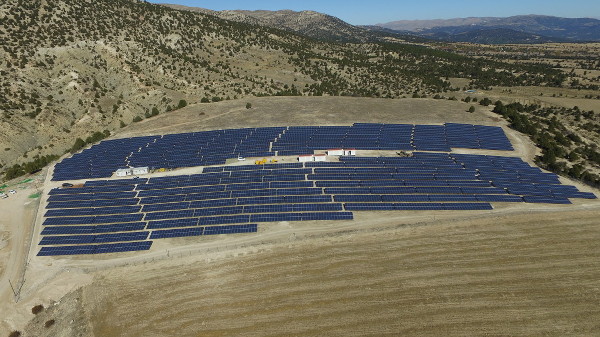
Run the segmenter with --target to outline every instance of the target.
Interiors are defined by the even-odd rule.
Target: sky
[[[587,17],[600,18],[600,0],[481,0],[477,1],[469,0],[336,0],[217,0],[148,0],[154,3],[174,3],[189,6],[206,8],[214,10],[231,10],[235,9],[256,10],[274,10],[289,9],[298,11],[303,10],[312,10],[335,16],[354,25],[365,25],[390,22],[395,20],[440,19],[490,16],[501,17],[529,14],[550,15],[564,17]]]

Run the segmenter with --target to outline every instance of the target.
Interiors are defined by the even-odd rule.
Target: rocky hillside
[[[352,42],[356,43],[373,42],[405,42],[422,41],[423,39],[412,35],[398,33],[400,32],[370,30],[363,27],[352,25],[336,17],[322,13],[311,11],[302,11],[282,10],[278,11],[258,10],[253,11],[243,10],[229,10],[217,11],[201,8],[172,4],[163,4],[167,7],[213,15],[228,20],[255,25],[260,25],[294,32],[314,39],[339,42]]]
[[[92,142],[127,124],[193,103],[237,99],[249,96],[296,95],[344,95],[393,98],[428,95],[461,89],[452,87],[446,77],[468,78],[472,87],[521,84],[542,85],[561,82],[562,74],[547,67],[514,65],[469,58],[420,46],[393,44],[335,44],[309,39],[296,34],[259,25],[230,21],[202,13],[177,10],[136,0],[107,0],[85,1],[61,0],[6,0],[0,6],[0,152],[0,164],[5,172],[14,163],[37,162],[26,167],[11,167],[11,175],[34,169],[45,162],[44,155],[60,155],[72,148],[77,151],[87,141]]]

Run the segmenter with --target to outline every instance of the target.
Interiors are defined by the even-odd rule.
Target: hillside
[[[562,42],[566,41],[556,38],[552,38],[540,35],[505,28],[467,27],[460,26],[456,27],[444,27],[432,28],[421,34],[433,39],[455,42],[467,42],[481,44],[533,44],[555,42]]]
[[[341,42],[351,42],[355,43],[374,42],[401,42],[422,40],[415,36],[391,31],[382,31],[370,30],[363,27],[352,25],[336,17],[329,15],[313,11],[302,11],[282,10],[278,11],[258,10],[253,11],[245,10],[230,10],[216,11],[202,8],[185,6],[174,4],[165,4],[163,5],[171,8],[208,14],[224,19],[248,24],[265,26],[294,32],[314,39]]]
[[[377,24],[378,26],[406,33],[411,32],[422,36],[435,38],[441,36],[438,34],[448,34],[446,40],[461,41],[460,39],[455,39],[455,34],[479,31],[483,29],[506,29],[515,31],[514,41],[518,43],[519,37],[515,32],[537,35],[549,40],[558,41],[600,41],[600,20],[589,18],[566,18],[538,15],[522,15],[503,18],[497,17],[480,17],[460,18],[444,20],[403,20]],[[473,40],[468,42],[477,42]]]
[[[93,2],[9,0],[0,6],[0,53],[3,61],[0,65],[0,149],[4,149],[0,164],[14,176],[24,172],[33,172],[50,159],[44,155],[61,155],[72,147],[75,151],[87,142],[96,141],[125,125],[193,103],[237,99],[250,96],[301,95],[337,95],[393,98],[428,95],[461,89],[451,86],[445,77],[464,78],[475,88],[493,85],[548,85],[562,82],[564,75],[548,66],[508,64],[482,60],[434,50],[421,46],[393,44],[336,44],[309,39],[294,33],[262,26],[223,20],[212,15],[178,10],[134,0],[102,0]],[[34,162],[25,167],[12,164]]]

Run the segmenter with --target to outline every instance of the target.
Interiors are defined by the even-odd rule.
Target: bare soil
[[[11,223],[2,229],[10,238],[7,246],[0,250],[0,266],[7,266],[1,277],[16,275],[25,266],[24,253],[30,251],[25,280],[17,304],[3,281],[0,287],[0,335],[18,329],[26,336],[223,336],[476,335],[598,335],[600,327],[594,318],[599,316],[600,249],[598,245],[600,204],[597,200],[576,200],[573,205],[495,204],[493,211],[387,212],[355,212],[355,221],[278,222],[261,224],[256,234],[156,240],[149,252],[106,254],[99,256],[59,257],[35,257],[48,190],[57,184],[48,181],[53,169],[49,168],[46,180],[34,189],[43,191],[35,228],[25,219],[11,220],[10,213],[35,216],[34,205],[28,214],[25,198],[0,204],[0,224]],[[503,126],[516,152],[468,152],[520,156],[531,163],[537,150],[526,137],[510,129],[486,108],[479,106],[474,114],[465,112],[471,104],[447,100],[415,99],[392,100],[327,97],[274,97],[191,106],[128,126],[117,137],[214,129],[277,125],[348,125],[354,122],[421,123],[461,122]],[[34,317],[30,308],[41,303],[48,309]],[[167,175],[189,173],[200,168],[161,173]],[[26,239],[33,228],[33,246]],[[57,321],[50,328],[43,327],[51,319]],[[253,109],[245,109],[246,101],[252,102]],[[583,191],[592,189],[578,185]]]
[[[88,334],[96,336],[162,336],[176,334],[180,336],[266,336],[463,335],[559,336],[574,335],[598,335],[600,330],[595,318],[600,317],[600,289],[596,283],[600,276],[598,211],[569,211],[565,210],[493,216],[475,219],[433,220],[415,225],[403,225],[402,221],[379,219],[393,228],[368,231],[349,231],[326,236],[305,234],[285,244],[272,245],[255,253],[233,251],[223,257],[212,260],[207,256],[174,257],[168,260],[98,272],[93,283],[82,288],[81,299],[85,317],[77,314],[75,325],[88,328]]]

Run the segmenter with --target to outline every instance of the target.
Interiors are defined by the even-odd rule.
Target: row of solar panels
[[[501,149],[510,149],[510,143],[500,128],[492,127],[466,126],[474,131],[470,135],[476,139],[477,143],[465,136],[464,127],[459,129],[452,125],[434,126],[391,125],[387,127],[367,127],[355,125],[343,127],[287,127],[232,129],[159,136],[141,137],[104,141],[69,158],[56,165],[53,180],[60,180],[107,177],[119,168],[131,166],[167,167],[171,168],[193,166],[224,164],[226,159],[238,156],[274,155],[277,150],[285,151],[298,150],[298,146],[302,147],[301,138],[308,142],[314,137],[319,149],[326,149],[342,145],[360,148],[374,148],[373,139],[377,147],[389,149],[409,149],[415,146],[430,149],[432,143],[431,136],[438,136],[447,150],[449,145],[446,138],[450,133],[451,145],[456,146]],[[412,144],[402,144],[409,141],[408,132],[412,135]],[[289,138],[289,149],[284,145]]]
[[[490,203],[395,203],[391,202],[381,203],[360,203],[345,203],[344,208],[350,211],[371,211],[394,210],[489,210],[493,209]]]
[[[225,234],[248,233],[257,232],[257,224],[245,224],[241,225],[218,226],[212,227],[197,227],[176,229],[158,230],[152,232],[150,239],[159,239],[166,238],[185,237],[207,235]]]

